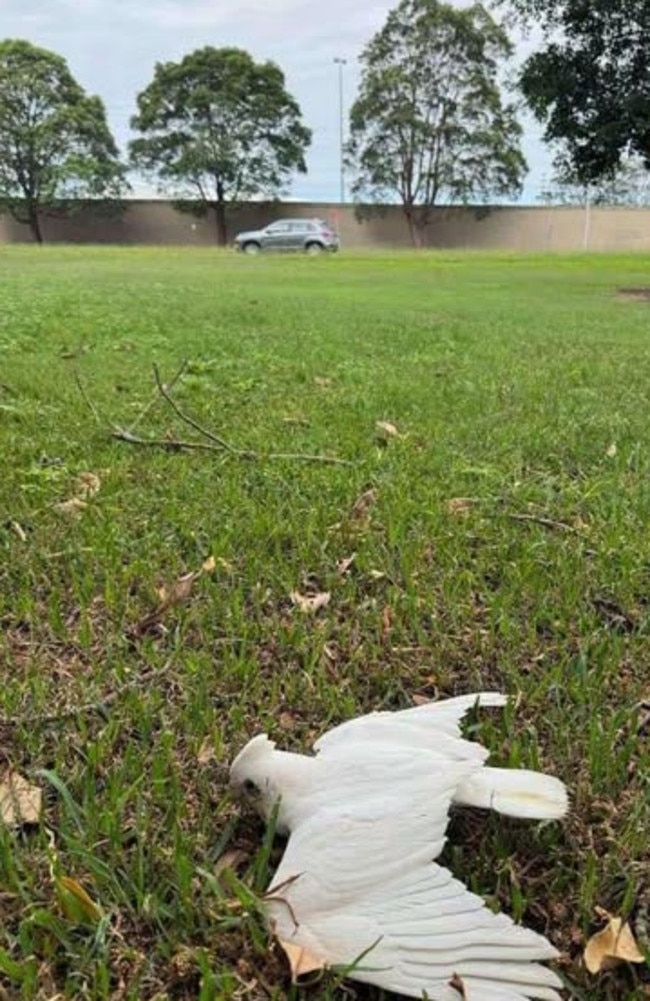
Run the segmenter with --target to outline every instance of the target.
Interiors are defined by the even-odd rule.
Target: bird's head
[[[276,745],[265,735],[258,735],[250,740],[234,759],[230,769],[229,783],[232,790],[255,809],[264,819],[268,819],[278,798],[278,791],[273,780],[273,758]]]

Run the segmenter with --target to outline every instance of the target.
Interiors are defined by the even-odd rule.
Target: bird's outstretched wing
[[[415,783],[406,795],[396,791],[368,800],[360,789],[358,799],[319,810],[295,830],[266,898],[269,921],[300,973],[322,966],[347,968],[347,976],[405,995],[439,1001],[460,1001],[462,994],[453,984],[462,982],[466,997],[476,1001],[523,1001],[530,998],[558,1001],[559,978],[537,962],[556,957],[556,950],[540,935],[515,925],[507,916],[493,913],[443,868],[429,861],[444,836],[451,789],[458,779],[440,774],[437,786],[428,776],[419,796]]]
[[[471,758],[482,762],[489,754],[480,745],[464,740],[461,735],[460,723],[469,710],[475,707],[504,707],[509,699],[501,693],[483,692],[425,704],[397,712],[376,712],[357,717],[329,730],[314,743],[314,750],[321,754],[327,754],[345,744],[372,740],[414,749],[430,749],[457,759]]]

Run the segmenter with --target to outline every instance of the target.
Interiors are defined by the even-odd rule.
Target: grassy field
[[[566,824],[544,827],[469,814],[454,817],[445,862],[487,899],[549,935],[564,953],[562,969],[580,999],[634,1001],[650,996],[650,968],[636,965],[589,977],[580,960],[585,941],[603,922],[597,908],[628,917],[645,947],[650,916],[650,616],[650,302],[617,290],[650,285],[650,259],[639,257],[527,257],[448,254],[251,260],[191,250],[0,248],[0,666],[0,782],[9,767],[43,790],[42,823],[27,829],[0,828],[0,998],[134,1001],[297,997],[247,898],[262,887],[276,856],[255,819],[243,815],[226,795],[223,766],[253,733],[266,729],[286,747],[304,747],[328,725],[364,711],[496,686],[520,697],[504,716],[485,712],[473,725],[500,763],[548,768],[569,783],[574,808]],[[183,421],[155,389],[153,363],[169,383],[184,359],[188,367],[172,391],[172,401],[220,440],[209,439]],[[292,593],[330,595],[329,605],[311,614],[295,604]],[[345,995],[327,979],[308,991],[313,1000]],[[164,445],[135,444],[110,436],[115,426]],[[213,450],[170,448],[170,439],[207,443]],[[269,454],[342,458],[346,465]]]

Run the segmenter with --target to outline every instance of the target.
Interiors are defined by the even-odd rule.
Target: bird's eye
[[[259,790],[256,784],[250,779],[246,779],[243,784],[243,788],[245,792],[251,795],[255,795],[259,793]]]

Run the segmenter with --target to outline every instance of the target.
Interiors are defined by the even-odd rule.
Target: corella
[[[379,712],[355,718],[325,733],[314,745],[315,756],[281,752],[266,735],[255,736],[236,757],[230,769],[231,786],[252,802],[266,821],[275,815],[278,831],[290,835],[283,858],[264,899],[267,921],[288,955],[294,977],[329,966],[344,970],[348,977],[404,995],[436,1001],[524,1001],[528,999],[559,999],[560,979],[542,962],[556,958],[557,952],[545,937],[491,911],[435,860],[443,850],[450,806],[472,806],[532,820],[558,820],[569,806],[566,789],[560,779],[534,771],[486,767],[487,749],[462,737],[459,723],[471,707],[503,707],[508,698],[498,693],[478,693],[395,712]]]

